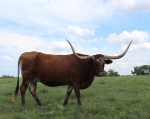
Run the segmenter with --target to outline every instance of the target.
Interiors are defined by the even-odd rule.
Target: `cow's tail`
[[[21,62],[20,58],[21,60],[21,56],[18,61],[18,76],[17,83],[15,91],[13,95],[12,101],[15,102],[17,98],[19,87],[19,77],[21,66]]]

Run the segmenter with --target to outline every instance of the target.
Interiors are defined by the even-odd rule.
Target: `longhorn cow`
[[[36,90],[37,82],[40,82],[48,86],[52,87],[57,86],[68,85],[68,90],[67,88],[66,96],[64,102],[65,106],[68,102],[69,97],[73,89],[74,89],[78,104],[81,105],[80,96],[80,89],[85,89],[89,87],[92,83],[94,79],[94,76],[100,76],[104,75],[104,65],[112,63],[112,59],[118,59],[124,56],[130,47],[132,40],[126,49],[123,53],[117,56],[110,56],[99,54],[94,55],[90,56],[82,54],[76,53],[71,43],[67,40],[70,45],[73,52],[73,54],[67,55],[60,55],[46,54],[39,52],[34,52],[36,51],[30,52],[26,52],[21,55],[18,61],[18,76],[16,88],[13,97],[13,101],[15,101],[16,100],[19,88],[19,77],[20,71],[21,69],[22,77],[22,83],[20,87],[21,97],[21,102],[23,106],[25,103],[25,93],[28,86],[29,84],[29,90],[38,105],[41,105],[41,101],[38,98],[36,94]]]

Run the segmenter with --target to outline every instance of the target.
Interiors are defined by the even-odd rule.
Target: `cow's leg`
[[[23,106],[25,103],[25,93],[28,86],[28,84],[26,80],[23,80],[22,85],[20,86],[21,98],[21,102]]]
[[[74,90],[77,98],[78,104],[78,105],[82,105],[81,101],[80,100],[80,88],[76,87],[74,87]]]
[[[71,93],[73,89],[73,88],[74,87],[69,85],[66,93],[66,99],[65,97],[64,105],[67,105],[68,104],[68,100]]]
[[[38,98],[36,94],[36,90],[37,82],[33,81],[35,82],[31,82],[29,88],[29,90],[32,95],[39,106],[41,105],[41,102]]]

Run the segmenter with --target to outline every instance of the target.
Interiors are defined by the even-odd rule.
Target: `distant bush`
[[[107,77],[116,76],[120,76],[117,71],[116,73],[115,71],[111,69],[107,72],[108,71],[104,71],[104,76]]]
[[[122,77],[125,76],[132,76],[130,75],[121,75]]]
[[[0,78],[16,78],[14,76],[6,75],[4,75],[1,77]]]
[[[138,66],[134,67],[134,71],[131,71],[131,74],[134,75],[138,75],[136,76],[141,75],[150,75],[150,65],[141,65],[143,66]]]

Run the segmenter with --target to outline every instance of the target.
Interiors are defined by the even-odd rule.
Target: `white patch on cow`
[[[40,82],[40,80],[39,79],[35,79],[32,81],[36,82]]]
[[[22,65],[22,61],[20,59],[19,68],[19,72],[18,72],[20,75],[20,68],[21,70],[21,74],[23,75]]]
[[[35,86],[30,83],[30,90],[31,92],[35,90]]]
[[[68,91],[72,91],[73,87],[74,86],[69,86]]]
[[[100,58],[96,60],[102,64],[106,63],[105,62],[105,61],[104,57],[100,57]]]

